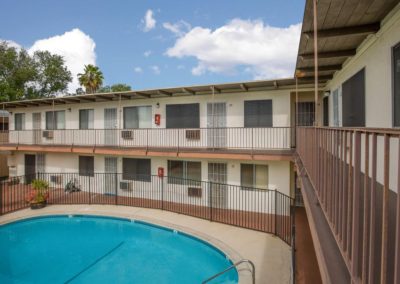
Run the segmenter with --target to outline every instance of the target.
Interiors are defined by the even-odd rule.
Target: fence
[[[234,127],[227,127],[224,128],[171,129],[161,128],[135,129],[93,129],[37,130],[4,131],[0,133],[0,144],[31,145],[56,145],[79,146],[104,146],[133,148],[150,148],[183,149],[191,148],[200,149],[207,149],[211,148],[224,149],[241,149],[252,150],[275,149],[287,149],[294,146],[292,139],[293,128],[289,127],[252,128]]]
[[[292,208],[293,200],[289,197],[275,190],[258,189],[204,181],[197,181],[172,177],[144,176],[134,176],[116,173],[96,173],[83,176],[76,173],[39,173],[35,175],[16,177],[0,182],[0,215],[29,207],[25,199],[32,188],[30,184],[33,179],[37,178],[45,180],[50,184],[48,204],[94,204],[119,205],[150,208],[165,210],[213,221],[275,234],[291,246],[292,240],[292,225],[294,212]]]
[[[297,152],[312,184],[321,206],[346,264],[353,283],[400,283],[400,199],[397,194],[400,188],[400,130],[378,129],[318,128],[306,128],[297,128]]]

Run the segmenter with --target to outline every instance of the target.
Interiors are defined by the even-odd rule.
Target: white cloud
[[[142,18],[142,22],[144,25],[143,31],[146,32],[147,32],[155,28],[156,24],[156,21],[153,16],[153,11],[149,9],[150,10],[147,10],[145,15],[143,19]]]
[[[141,67],[135,67],[134,70],[134,72],[138,73],[142,73],[143,71]]]
[[[46,39],[37,40],[27,51],[31,54],[38,50],[45,51],[49,51],[50,53],[60,55],[64,57],[65,63],[69,71],[71,71],[73,79],[68,88],[69,92],[75,92],[76,89],[80,87],[77,77],[77,74],[82,72],[84,68],[84,65],[91,64],[96,65],[96,56],[95,49],[96,45],[92,38],[79,29],[76,28],[61,35],[57,35]]]
[[[159,66],[155,65],[151,66],[150,67],[150,68],[153,72],[154,74],[159,75],[161,72]]]
[[[183,35],[191,29],[191,25],[188,23],[182,20],[180,20],[180,21],[174,24],[167,22],[163,23],[163,27],[173,33],[177,36],[181,36]]]
[[[144,52],[144,56],[147,57],[149,57],[152,53],[152,51],[150,50],[148,50]]]
[[[199,27],[195,27],[177,39],[173,47],[169,48],[166,53],[169,57],[183,58],[186,57],[193,57],[197,58],[198,62],[197,66],[192,69],[192,74],[199,75],[209,72],[231,74],[237,72],[237,67],[243,67],[252,74],[254,79],[266,79],[287,77],[293,75],[298,46],[301,30],[301,23],[293,25],[286,28],[273,27],[263,23],[261,20],[250,20],[234,19],[225,25],[215,30]]]

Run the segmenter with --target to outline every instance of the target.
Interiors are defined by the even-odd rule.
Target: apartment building
[[[161,175],[193,180],[210,181],[253,188],[277,190],[287,195],[292,194],[294,184],[293,167],[294,128],[292,122],[293,111],[291,107],[295,82],[292,78],[283,80],[248,82],[229,84],[175,88],[89,95],[26,101],[6,105],[10,111],[10,127],[8,145],[2,145],[12,153],[9,157],[10,174],[14,176],[29,176],[36,173],[78,173],[84,177],[95,173],[123,173],[123,181],[144,179],[140,176]],[[309,112],[304,112],[304,121],[310,120]],[[307,82],[299,87],[305,90],[310,87]]]
[[[238,186],[242,190],[253,188],[276,191],[294,198],[295,187],[301,187],[323,282],[331,283],[365,282],[370,283],[398,283],[400,278],[400,228],[399,224],[400,152],[400,7],[399,1],[319,0],[317,9],[318,39],[313,34],[313,0],[307,0],[296,67],[296,78],[145,90],[12,102],[2,104],[10,113],[10,130],[2,134],[0,150],[10,152],[8,160],[10,175],[30,177],[37,173],[77,173],[84,184],[94,178],[96,173],[122,173],[118,179],[105,182],[113,186],[98,189],[102,193],[122,193],[128,189],[131,182],[146,184],[148,176],[168,176],[167,182],[173,184],[179,179],[207,181]],[[189,186],[182,189],[186,197],[208,199],[206,195]],[[318,48],[318,73],[315,73],[314,39]],[[316,75],[318,84],[314,85]]]

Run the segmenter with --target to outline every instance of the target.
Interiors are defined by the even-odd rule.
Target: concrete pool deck
[[[4,215],[0,217],[0,224],[2,224],[29,217],[45,215],[62,214],[77,214],[100,215],[123,217],[131,219],[141,220],[178,230],[198,237],[214,245],[219,248],[230,257],[233,262],[237,261],[244,258],[250,260],[255,264],[256,270],[256,283],[291,283],[291,248],[285,243],[277,237],[270,234],[223,224],[188,216],[162,210],[108,205],[52,205],[39,210],[25,209]],[[251,283],[251,277],[248,265],[244,264],[239,266],[238,271],[239,271],[240,283]]]

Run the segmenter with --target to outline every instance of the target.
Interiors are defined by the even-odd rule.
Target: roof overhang
[[[349,58],[355,55],[357,49],[364,40],[371,34],[378,32],[382,21],[388,14],[399,2],[398,0],[387,0],[383,1],[369,0],[318,0],[317,6],[318,66],[318,76],[331,76],[337,71],[341,70],[343,63]],[[314,53],[313,0],[306,0],[303,22],[295,73],[304,76],[314,76]],[[326,82],[330,77],[326,77],[321,81]]]
[[[294,78],[286,78],[286,79],[251,81],[232,83],[201,85],[167,88],[140,90],[136,90],[121,92],[100,93],[71,96],[61,96],[59,97],[5,102],[0,104],[0,109],[9,109],[47,106],[97,102],[106,102],[122,100],[148,99],[153,98],[162,98],[188,96],[209,95],[213,93],[217,95],[242,92],[243,93],[254,91],[282,90],[289,89],[294,89],[296,82]],[[303,89],[313,87],[314,78],[308,76],[298,80],[298,86]]]

